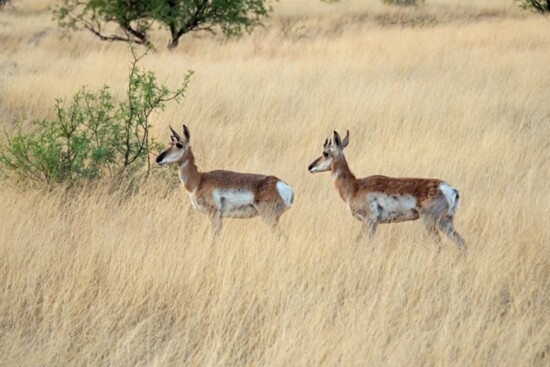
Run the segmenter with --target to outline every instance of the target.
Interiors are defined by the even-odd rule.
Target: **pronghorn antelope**
[[[242,218],[251,218],[259,215],[261,219],[271,226],[272,230],[276,229],[280,216],[289,209],[294,199],[294,191],[289,185],[276,177],[219,170],[208,172],[199,172],[194,159],[190,144],[190,134],[188,128],[183,124],[183,138],[170,127],[172,134],[169,147],[157,157],[156,162],[160,165],[177,164],[182,185],[189,195],[194,208],[209,215],[215,236],[219,234],[223,226],[223,217]]]
[[[459,201],[459,191],[442,181],[437,179],[405,178],[393,178],[377,175],[359,179],[351,172],[343,152],[349,141],[349,130],[344,139],[335,131],[334,136],[334,144],[327,139],[323,146],[323,154],[311,164],[308,168],[311,173],[331,171],[334,184],[340,195],[355,219],[362,221],[362,227],[357,241],[361,241],[367,233],[372,240],[379,223],[393,223],[421,219],[429,232],[433,234],[439,243],[439,230],[446,234],[457,246],[463,254],[466,248],[464,240],[453,227],[453,217],[458,209]]]

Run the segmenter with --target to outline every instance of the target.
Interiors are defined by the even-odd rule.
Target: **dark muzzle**
[[[166,152],[161,153],[156,159],[156,163],[158,164],[162,164],[161,163],[163,160],[166,154]]]

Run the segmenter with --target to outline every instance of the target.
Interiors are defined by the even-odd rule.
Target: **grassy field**
[[[195,71],[186,100],[153,117],[153,135],[168,140],[168,126],[189,125],[199,170],[224,169],[277,175],[296,188],[295,205],[282,218],[281,227],[288,239],[278,240],[260,220],[227,220],[219,242],[212,247],[208,218],[194,211],[181,188],[153,178],[134,196],[124,199],[108,193],[108,184],[79,192],[24,190],[0,181],[0,366],[109,365],[278,366],[550,366],[550,103],[550,22],[544,17],[523,13],[509,0],[428,0],[423,8],[394,9],[375,1],[349,0],[332,4],[311,0],[280,0],[265,28],[241,39],[227,42],[215,36],[198,34],[182,39],[179,49],[169,52],[162,47],[167,41],[161,31],[154,36],[160,50],[148,55],[142,64],[172,86],[189,68]],[[69,98],[83,84],[96,88],[106,83],[122,94],[131,56],[125,45],[100,42],[85,32],[63,37],[47,9],[50,1],[16,0],[0,13],[0,128],[10,131],[18,119],[52,117],[54,97]],[[375,242],[357,245],[354,240],[360,228],[334,190],[330,175],[310,175],[306,167],[321,154],[323,141],[335,129],[352,134],[346,156],[357,177],[375,174],[440,178],[460,189],[462,202],[454,223],[469,245],[464,259],[449,240],[438,255],[435,246],[418,221],[380,227]]]

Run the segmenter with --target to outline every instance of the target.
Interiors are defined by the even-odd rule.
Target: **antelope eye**
[[[183,149],[183,145],[180,143],[176,143],[177,148],[181,149],[182,147]]]
[[[323,152],[323,155],[325,158],[328,157],[328,153],[327,152]]]

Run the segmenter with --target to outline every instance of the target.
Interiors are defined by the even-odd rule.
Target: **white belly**
[[[414,220],[418,218],[418,213],[416,207],[417,203],[415,198],[409,195],[388,195],[380,193],[370,193],[367,197],[372,215],[374,219],[381,223],[399,222],[400,221]]]
[[[213,200],[216,207],[222,214],[223,217],[245,218],[249,218],[258,214],[254,206],[254,196],[251,192],[243,190],[214,190],[213,195]]]

